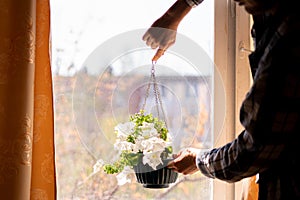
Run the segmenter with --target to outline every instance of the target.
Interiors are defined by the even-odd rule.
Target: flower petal
[[[127,183],[130,183],[131,181],[131,180],[128,175],[131,173],[132,173],[132,171],[130,167],[126,166],[125,166],[123,171],[119,173],[116,177],[118,182],[118,185],[123,185]]]
[[[144,154],[143,159],[143,164],[147,164],[151,167],[156,170],[158,165],[161,164],[163,164],[162,160],[160,156],[162,152],[153,152],[155,153],[150,153]]]

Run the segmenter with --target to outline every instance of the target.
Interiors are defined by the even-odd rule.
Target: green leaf
[[[108,164],[103,167],[104,171],[108,174],[113,174],[121,172],[121,171],[125,168],[114,164]]]

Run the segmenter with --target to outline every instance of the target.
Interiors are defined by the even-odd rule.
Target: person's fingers
[[[162,49],[158,49],[156,53],[152,59],[152,61],[156,62],[164,53],[166,51]]]
[[[142,38],[145,41],[147,41],[149,37],[156,41],[159,41],[161,36],[163,36],[163,34],[162,34],[160,29],[158,28],[154,28],[152,27],[148,29],[145,33]]]
[[[185,175],[192,174],[193,174],[199,171],[195,162],[195,155],[197,152],[197,150],[192,148],[186,148],[188,149],[181,150],[178,154],[174,154],[173,157],[175,159],[168,164],[168,168],[169,168],[179,173],[181,173]]]
[[[151,44],[151,48],[154,49],[155,49],[160,45],[156,42],[152,42]]]
[[[146,45],[149,46],[151,46],[152,41],[151,37],[148,37],[146,41]]]
[[[167,164],[167,168],[177,171],[177,168],[174,162],[172,161]]]
[[[178,169],[179,165],[178,164],[178,158],[182,155],[182,151],[181,150],[178,154],[174,154],[171,156],[175,159],[171,161],[170,161],[167,166],[169,166],[167,167],[173,169],[178,172],[179,172]]]
[[[183,151],[179,151],[177,154],[173,154],[173,158],[175,159],[182,155]]]
[[[150,36],[149,32],[148,31],[143,35],[142,39],[143,41],[147,41]]]
[[[168,168],[172,168],[175,167],[174,162],[172,161],[170,161],[167,165]]]

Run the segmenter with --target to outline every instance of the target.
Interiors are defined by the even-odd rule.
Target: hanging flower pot
[[[134,166],[135,175],[136,175],[137,182],[143,184],[143,187],[148,188],[166,188],[170,186],[168,185],[175,182],[178,176],[178,173],[168,168],[167,169],[167,164],[173,159],[165,159],[164,161],[163,159],[163,164],[158,165],[156,170],[155,170],[147,164],[143,164],[142,162],[139,162],[138,165]]]
[[[165,117],[159,92],[154,73],[154,64],[151,71],[151,79],[147,87],[146,95],[142,109],[140,112],[133,114],[127,122],[118,124],[115,128],[115,132],[117,136],[114,146],[119,152],[118,159],[113,163],[103,165],[104,171],[108,174],[118,174],[116,177],[120,186],[130,181],[128,177],[130,171],[134,170],[137,178],[137,182],[143,184],[144,187],[149,188],[165,188],[176,181],[178,174],[165,166],[173,159],[168,159],[172,153],[172,148],[171,137],[165,122]],[[146,114],[144,109],[149,95],[151,85],[153,85],[153,92],[155,96],[157,117],[155,117],[150,113]],[[162,113],[162,119],[159,117]]]
[[[158,119],[152,116],[152,114],[145,114],[143,110],[138,113],[136,113],[130,117],[130,121],[125,123],[119,124],[116,126],[115,130],[117,134],[117,139],[114,145],[120,152],[118,160],[113,163],[104,165],[104,171],[108,174],[119,174],[116,176],[119,184],[121,185],[129,182],[128,176],[130,173],[130,169],[136,172],[137,183],[138,182],[144,185],[144,187],[151,188],[161,188],[168,187],[169,184],[175,182],[178,174],[167,168],[167,164],[173,159],[169,159],[172,153],[172,148],[168,130],[165,125],[164,121]]]

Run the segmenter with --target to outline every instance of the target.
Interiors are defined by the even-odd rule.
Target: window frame
[[[215,0],[215,13],[214,15],[215,19],[214,58],[215,65],[214,92],[214,137],[216,140],[214,141],[215,147],[219,147],[231,141],[243,130],[238,117],[241,104],[251,84],[251,79],[248,58],[248,53],[243,49],[250,49],[251,45],[250,28],[251,24],[250,15],[245,11],[243,7],[239,6],[233,1]],[[242,181],[232,184],[227,183],[219,180],[213,180],[213,200],[233,200],[241,199],[242,189]],[[217,101],[222,98],[220,90],[225,90],[225,108],[221,108]],[[221,79],[222,80],[218,80],[217,72]],[[220,116],[224,116],[224,119],[220,119]],[[221,115],[223,111],[225,115]]]

